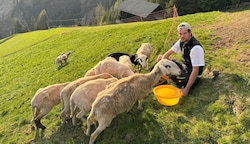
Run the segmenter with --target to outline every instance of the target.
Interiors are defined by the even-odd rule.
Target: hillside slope
[[[166,51],[177,38],[175,30],[178,23],[185,21],[190,23],[193,29],[193,33],[200,41],[205,49],[206,68],[201,84],[186,97],[182,98],[177,106],[169,107],[160,105],[151,92],[144,104],[144,109],[141,113],[134,106],[130,112],[121,114],[116,117],[108,128],[104,130],[96,140],[96,143],[116,143],[125,144],[129,143],[136,144],[146,143],[151,144],[156,143],[237,143],[246,144],[250,143],[250,87],[248,83],[250,76],[250,42],[248,17],[250,17],[250,10],[230,13],[217,12],[200,13],[178,17],[174,24],[172,19],[156,21],[93,27],[59,28],[20,34],[0,40],[0,143],[6,144],[13,143],[54,143],[88,143],[89,137],[83,134],[84,125],[79,122],[74,128],[71,123],[62,125],[59,117],[61,106],[56,106],[41,122],[48,128],[44,131],[36,131],[30,127],[31,114],[30,101],[38,89],[52,84],[75,80],[83,76],[85,72],[110,53],[119,51],[120,52],[135,53],[142,42],[149,42],[155,47],[150,62],[151,67],[155,62],[157,55]],[[72,50],[72,54],[67,65],[61,67],[54,64],[55,57],[61,53]],[[219,72],[219,76],[215,78],[210,74],[214,71]],[[173,29],[170,28],[173,23]]]

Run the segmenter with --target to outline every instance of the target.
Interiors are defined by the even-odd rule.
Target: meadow
[[[0,144],[20,144],[24,143],[47,144],[69,144],[88,143],[89,139],[83,132],[84,125],[79,121],[77,125],[73,127],[71,123],[62,124],[60,120],[61,105],[54,107],[51,112],[40,121],[48,128],[44,131],[31,129],[30,122],[32,115],[30,101],[38,89],[52,84],[73,81],[83,76],[86,71],[113,52],[123,52],[134,54],[143,42],[149,42],[154,47],[154,51],[149,61],[150,66],[154,66],[156,57],[168,50],[177,39],[176,27],[181,22],[187,22],[191,24],[194,36],[201,42],[205,50],[206,68],[200,85],[195,88],[188,96],[182,97],[177,105],[171,107],[160,105],[152,93],[146,99],[143,111],[138,111],[136,105],[129,112],[118,115],[112,122],[96,139],[97,144],[107,144],[114,143],[125,144],[129,143],[134,144],[178,144],[182,143],[189,144],[232,144],[236,143],[245,144],[250,143],[250,34],[249,26],[250,9],[234,12],[221,12],[217,11],[183,16],[156,21],[131,23],[91,27],[55,28],[14,35],[0,40]],[[69,51],[73,51],[67,64],[63,66],[55,65],[54,61],[57,55]],[[214,77],[212,72],[218,72],[218,76]],[[177,55],[172,58],[181,59]],[[142,73],[148,73],[145,69]]]

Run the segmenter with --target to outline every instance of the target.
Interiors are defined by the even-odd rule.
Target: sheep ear
[[[139,58],[138,57],[137,53],[136,55],[135,53],[135,59]]]

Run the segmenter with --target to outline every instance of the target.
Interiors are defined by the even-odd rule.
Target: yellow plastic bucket
[[[179,88],[175,87],[171,85],[160,85],[156,87],[153,90],[155,96],[156,96],[159,103],[166,106],[172,106],[178,104],[179,100],[183,95]]]

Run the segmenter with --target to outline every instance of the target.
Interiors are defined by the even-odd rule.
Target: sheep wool
[[[102,73],[97,75],[85,77],[80,78],[72,82],[62,89],[61,94],[60,92],[60,97],[62,105],[62,109],[60,118],[61,118],[62,123],[65,123],[66,121],[70,116],[70,98],[72,94],[78,86],[79,86],[89,81],[101,78],[103,79],[112,78],[113,76],[107,73]]]
[[[113,77],[114,78],[102,79],[97,79],[89,81],[83,84],[76,88],[76,89],[73,93],[70,98],[70,104],[71,116],[73,125],[77,124],[76,123],[76,118],[77,118],[82,120],[82,122],[86,122],[86,120],[83,116],[87,114],[90,110],[93,102],[96,98],[97,94],[101,91],[104,90],[107,85],[114,82],[118,80],[117,78]],[[80,112],[76,114],[78,108],[79,110],[80,108]]]
[[[38,89],[31,101],[32,113],[33,116],[31,122],[31,127],[34,121],[38,130],[40,128],[43,129],[47,128],[39,121],[54,107],[54,106],[59,104],[60,102],[60,93],[63,88],[67,85],[69,84],[69,82],[65,82],[67,83],[56,84],[48,86],[47,87]]]
[[[159,61],[151,72],[146,74],[137,73],[128,77],[123,78],[111,84],[104,90],[99,93],[95,101],[93,102],[91,111],[87,119],[87,129],[85,134],[89,136],[90,128],[92,121],[98,121],[98,126],[95,131],[91,134],[89,144],[93,144],[96,138],[105,128],[109,126],[112,121],[112,119],[122,112],[129,111],[137,100],[139,101],[138,105],[138,109],[143,110],[142,103],[145,97],[152,91],[152,87],[158,82],[159,78],[163,75],[180,75],[181,71],[179,67],[172,61],[166,59],[162,59],[164,60]]]

